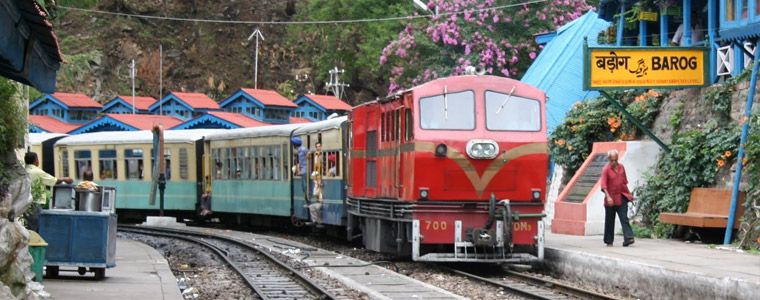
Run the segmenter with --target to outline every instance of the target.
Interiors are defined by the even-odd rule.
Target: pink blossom
[[[536,53],[532,51],[529,53],[530,60],[531,59],[535,59],[536,57]]]

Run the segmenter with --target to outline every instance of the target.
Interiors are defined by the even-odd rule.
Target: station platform
[[[616,236],[614,247],[607,247],[602,240],[602,236],[578,236],[546,233],[546,266],[552,272],[569,280],[593,284],[602,290],[615,290],[626,291],[630,297],[644,299],[760,299],[760,255],[740,252],[722,247],[696,243],[689,243],[673,240],[647,239],[636,239],[636,243],[628,247],[622,247],[623,236]]]
[[[45,287],[45,291],[51,294],[51,299],[74,299],[78,300],[101,299],[179,300],[183,299],[178,288],[176,278],[171,271],[165,258],[158,252],[149,246],[142,243],[126,239],[118,239],[116,243],[116,267],[106,270],[106,278],[98,282],[91,273],[81,276],[74,271],[68,271],[63,267],[60,272],[60,276],[56,278],[45,278],[42,283]]]

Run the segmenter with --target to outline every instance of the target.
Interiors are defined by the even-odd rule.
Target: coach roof
[[[242,138],[263,137],[272,136],[289,137],[292,131],[305,124],[285,124],[283,125],[274,125],[257,127],[247,128],[229,129],[212,134],[207,137],[207,140],[225,140]]]
[[[29,143],[32,145],[39,145],[43,142],[47,141],[47,140],[59,137],[67,136],[67,134],[57,133],[29,133]]]
[[[101,132],[87,133],[69,136],[58,141],[55,145],[68,145],[121,144],[153,143],[153,135],[151,131],[147,130],[142,131],[112,132],[105,131]],[[191,143],[220,130],[212,129],[194,129],[192,130],[168,130],[164,131],[164,139],[165,143]]]
[[[309,133],[321,131],[328,129],[340,128],[341,124],[347,121],[347,116],[342,116],[320,121],[311,123],[303,124],[293,133],[296,135],[307,134]]]

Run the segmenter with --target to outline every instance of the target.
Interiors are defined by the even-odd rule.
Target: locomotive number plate
[[[447,221],[429,220],[424,220],[423,226],[426,232],[431,230],[436,231],[440,231],[438,230],[444,231],[448,229],[449,225]]]

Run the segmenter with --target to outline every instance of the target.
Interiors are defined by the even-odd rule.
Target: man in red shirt
[[[633,232],[629,223],[627,213],[629,201],[633,200],[633,196],[630,192],[627,186],[628,181],[624,167],[618,163],[618,150],[609,150],[608,155],[609,162],[604,168],[601,175],[601,186],[602,190],[605,194],[605,199],[604,203],[605,211],[604,242],[607,246],[612,246],[614,236],[615,214],[617,213],[622,226],[624,237],[623,247],[626,247],[634,243]]]

